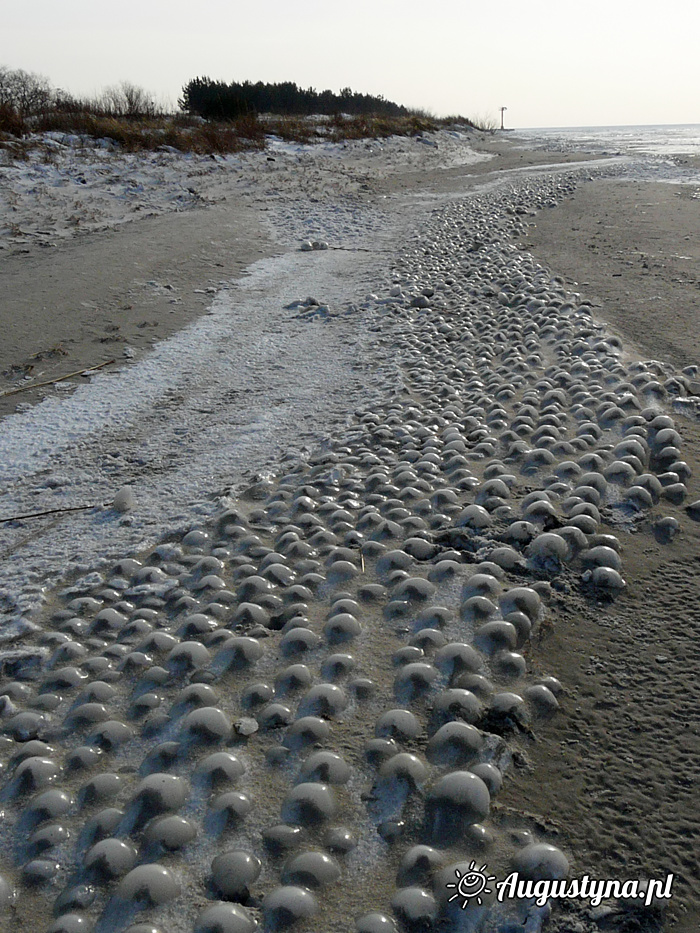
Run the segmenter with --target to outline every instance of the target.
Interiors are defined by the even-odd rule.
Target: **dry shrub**
[[[24,136],[27,132],[27,128],[24,120],[13,106],[7,102],[0,104],[0,133],[18,137]]]
[[[198,151],[194,134],[191,131],[178,126],[173,122],[165,127],[159,139],[159,148],[168,147],[184,152],[189,152]]]
[[[31,133],[57,132],[89,139],[110,139],[121,150],[130,152],[158,150],[167,147],[183,152],[194,152],[204,154],[223,154],[266,149],[268,135],[275,135],[286,141],[307,144],[318,142],[385,138],[392,135],[415,136],[459,122],[462,126],[471,122],[460,118],[438,119],[422,113],[393,116],[371,114],[350,116],[338,114],[322,121],[303,116],[257,115],[253,113],[230,121],[208,121],[185,114],[145,116],[137,119],[133,114],[115,114],[114,108],[105,106],[105,100],[92,101],[62,98],[53,107],[31,118]],[[2,142],[2,137],[27,136],[30,128],[12,105],[0,104],[0,145],[13,150],[17,157],[26,157],[26,149],[40,147],[41,139],[31,135],[23,141],[21,154],[18,149],[18,143]]]
[[[437,130],[440,124],[434,119],[415,114],[397,116],[375,115],[367,115],[353,116],[335,115],[329,125],[330,137],[335,141],[354,139],[385,138],[393,135],[404,136],[412,136]]]
[[[235,130],[238,136],[251,144],[250,148],[264,149],[266,145],[266,129],[261,122],[256,114],[251,114],[239,118],[234,121]]]
[[[182,115],[148,118],[137,120],[130,116],[114,116],[86,103],[73,109],[58,109],[43,115],[36,122],[35,130],[39,132],[53,131],[95,139],[108,138],[125,151],[154,150],[167,146],[185,152],[198,152],[207,154],[236,152],[246,149],[265,149],[265,129],[255,115],[244,117],[232,122],[205,122],[200,119]]]
[[[12,69],[0,64],[0,105],[9,105],[19,116],[24,118],[41,113],[52,106],[53,100],[53,91],[47,79],[43,76],[27,72],[22,69]]]
[[[193,115],[185,112],[177,112],[170,117],[171,126],[183,128],[193,128],[201,126],[205,122],[203,118],[197,115]]]
[[[233,124],[209,122],[192,131],[190,135],[192,151],[209,154],[223,154],[240,151],[245,147]],[[182,148],[181,145],[176,144],[176,148]]]
[[[266,128],[268,133],[275,135],[285,141],[307,144],[326,138],[319,130],[317,126],[305,117],[289,116],[270,116],[266,121]]]
[[[133,119],[153,118],[161,114],[152,94],[142,88],[127,81],[122,81],[121,83],[104,89],[99,102],[109,116]]]

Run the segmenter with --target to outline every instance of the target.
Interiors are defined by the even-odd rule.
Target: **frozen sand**
[[[697,759],[697,731],[677,714],[687,701],[692,707],[692,662],[686,662],[685,641],[677,663],[674,658],[675,644],[664,644],[647,605],[658,581],[650,576],[654,560],[666,559],[659,572],[659,581],[671,577],[680,594],[671,598],[681,607],[695,580],[684,555],[697,546],[697,535],[682,509],[666,505],[664,514],[678,515],[684,533],[671,545],[659,546],[648,532],[623,538],[625,574],[629,590],[610,607],[606,605],[602,619],[584,600],[557,597],[547,612],[555,632],[527,653],[531,675],[554,673],[564,682],[568,692],[563,701],[563,714],[547,726],[538,726],[539,745],[523,741],[523,750],[534,768],[534,779],[525,772],[511,771],[494,808],[504,825],[511,819],[545,834],[553,829],[552,820],[558,824],[561,835],[546,835],[576,858],[575,871],[579,875],[586,871],[601,877],[601,859],[608,871],[626,877],[639,871],[657,877],[667,868],[683,874],[678,891],[678,903],[688,904],[689,912],[673,929],[695,930],[691,891],[693,878],[697,878],[697,866],[684,846],[697,830],[681,792],[662,796],[658,820],[645,818],[644,807],[650,810],[647,787],[637,779],[630,780],[630,770],[624,756],[652,761],[650,788],[667,788],[677,780],[678,759],[685,762],[685,770],[692,775]],[[406,173],[381,181],[380,193],[392,195],[405,186],[408,200],[392,206],[397,210],[381,212],[378,226],[371,210],[362,233],[375,238],[363,241],[357,229],[350,245],[377,244],[377,230],[409,230],[409,220],[419,226],[432,202],[450,200],[477,184],[498,179],[493,162],[474,167],[410,175]],[[659,727],[668,731],[667,716],[660,716],[657,708],[650,712],[646,682],[651,677],[660,694],[668,694],[669,713],[679,725],[670,738],[672,747],[669,753],[653,739]],[[324,301],[334,285],[324,278],[318,261],[327,264],[333,279],[344,272],[336,263],[340,256],[329,254],[306,257],[317,265],[306,267],[305,276],[318,277],[306,291],[313,292],[319,283],[325,290],[317,296]],[[374,257],[355,254],[364,264],[345,268],[345,280],[375,282],[383,267]],[[631,656],[630,637],[639,630],[639,606],[646,606],[650,626],[648,657],[639,658],[636,643]],[[684,456],[694,467],[694,451],[698,450],[694,427],[683,420]],[[376,880],[373,903],[386,908],[392,892],[383,873]],[[619,692],[621,683],[625,689],[619,702],[629,705],[632,721],[619,715],[622,706],[616,707],[610,720],[610,692]],[[504,168],[528,161],[521,151],[507,156],[508,147],[499,142],[495,148],[505,154],[498,160]],[[566,209],[561,207],[551,211],[539,212],[536,221],[554,222]],[[610,852],[610,824],[615,830],[615,849],[627,861],[623,869]],[[381,360],[366,343],[363,350],[369,365],[377,365]],[[576,706],[588,715],[590,735],[581,734],[581,721]],[[596,657],[595,663],[580,664],[581,646]],[[589,743],[583,747],[567,744],[570,730],[576,730],[575,741]],[[692,633],[684,626],[685,635],[688,653],[693,654]],[[390,371],[377,372],[382,387],[389,385]],[[579,792],[571,795],[568,775],[573,773]],[[623,618],[629,618],[632,631],[619,625],[618,607]],[[290,231],[302,235],[305,226],[294,227],[294,217],[289,217]],[[525,229],[519,242],[529,243],[534,231]],[[544,164],[554,160],[551,153],[534,157]],[[597,303],[607,296],[582,290]],[[575,922],[590,924],[584,930],[600,928],[586,917]],[[586,761],[591,760],[590,778],[581,775]],[[359,196],[369,203],[374,195],[365,188]],[[592,791],[592,783],[601,779],[609,785]],[[342,419],[343,400],[338,401],[335,418]],[[173,487],[173,504],[183,487],[176,483]],[[668,603],[659,598],[659,612],[665,615]],[[598,809],[592,809],[591,794],[598,793]],[[388,670],[378,674],[380,682],[394,675]],[[254,277],[246,300],[252,300],[256,282]],[[569,273],[548,260],[551,271]],[[271,282],[257,279],[270,295]],[[305,216],[310,219],[324,212],[309,210]],[[348,337],[357,323],[354,317],[346,331]],[[360,394],[366,378],[364,374],[356,385]],[[595,652],[587,647],[593,637],[597,639]],[[638,826],[647,834],[636,838],[634,831]],[[207,481],[201,481],[200,494],[207,492]],[[615,727],[614,742],[604,738]],[[586,690],[595,696],[586,707]],[[291,287],[290,282],[280,284],[280,293]],[[617,625],[605,626],[605,619],[614,619]],[[672,663],[670,678],[664,665]],[[394,218],[394,226],[387,224],[387,216]],[[153,526],[162,518],[155,512]],[[350,358],[360,347],[354,343]],[[144,475],[148,473],[148,460],[143,466]],[[634,552],[637,539],[641,555]],[[377,310],[371,301],[366,310]],[[349,747],[356,748],[357,735]],[[337,284],[339,297],[344,289]],[[656,657],[665,657],[666,661],[656,661]],[[650,734],[649,745],[643,744]]]

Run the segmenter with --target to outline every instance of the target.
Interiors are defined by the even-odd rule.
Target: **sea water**
[[[586,149],[597,153],[663,156],[700,156],[700,124],[679,124],[677,125],[605,126],[524,129],[515,131],[514,135],[537,146],[547,143],[574,149]]]
[[[619,126],[542,128],[516,130],[508,134],[513,142],[529,149],[564,152],[581,152],[615,160],[626,167],[628,177],[643,180],[693,186],[699,189],[694,196],[700,198],[700,124],[681,124],[675,125]]]

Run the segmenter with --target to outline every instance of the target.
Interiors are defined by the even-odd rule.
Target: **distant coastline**
[[[628,153],[654,155],[685,155],[700,156],[700,124],[654,124],[650,125],[518,128],[515,132],[525,138],[530,145],[539,141],[568,145],[583,146],[601,151],[619,150]]]

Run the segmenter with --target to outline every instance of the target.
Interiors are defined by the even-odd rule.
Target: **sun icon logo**
[[[466,908],[470,900],[474,900],[477,904],[482,905],[481,894],[491,894],[491,889],[487,886],[490,882],[495,881],[495,875],[485,875],[486,865],[477,868],[474,860],[472,860],[466,871],[455,870],[456,882],[447,883],[445,888],[456,889],[454,894],[447,900],[450,902],[458,898],[463,898],[462,909]]]

